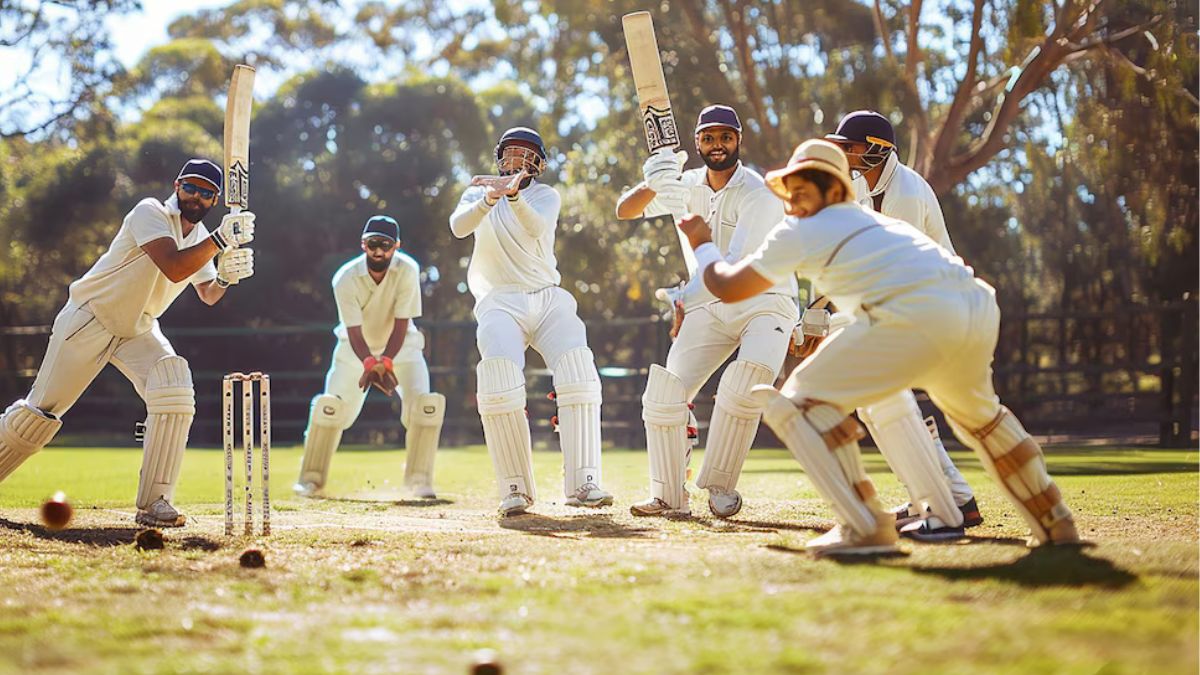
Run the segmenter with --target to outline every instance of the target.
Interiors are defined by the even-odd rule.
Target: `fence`
[[[995,367],[996,385],[1001,396],[1034,433],[1071,438],[1090,437],[1145,441],[1176,447],[1192,446],[1197,404],[1197,306],[1194,301],[1159,307],[1134,307],[1119,313],[1070,312],[1004,316]],[[240,327],[171,328],[169,317],[163,329],[177,351],[191,362],[197,389],[198,417],[191,436],[195,444],[217,444],[221,375],[235,370],[264,370],[272,375],[275,437],[282,444],[301,442],[311,398],[320,391],[334,340],[328,325]],[[650,363],[662,363],[669,345],[665,323],[656,316],[589,321],[589,338],[604,384],[604,437],[618,447],[643,447],[640,397]],[[419,322],[426,339],[433,388],[447,397],[445,444],[481,443],[482,433],[474,401],[475,323],[428,320]],[[144,407],[124,377],[108,367],[65,418],[64,439],[74,443],[132,442],[133,424],[144,416]],[[48,326],[0,328],[0,404],[25,395],[45,350]],[[357,424],[345,435],[348,442],[394,445],[402,442],[399,401],[372,391]],[[545,444],[552,440],[550,421],[555,405],[544,396],[551,388],[551,377],[540,357],[530,351],[528,367],[529,414],[536,443]],[[710,413],[717,378],[712,378],[697,398],[697,415],[703,423]],[[767,430],[762,432],[761,443],[775,442]]]

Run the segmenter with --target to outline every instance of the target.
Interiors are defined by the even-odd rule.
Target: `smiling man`
[[[402,404],[401,421],[406,430],[406,460],[405,483],[416,497],[431,499],[436,496],[432,486],[434,462],[444,417],[445,397],[430,391],[429,370],[423,355],[424,339],[412,320],[422,314],[419,264],[403,251],[399,223],[387,215],[375,215],[367,220],[361,235],[361,253],[342,266],[333,277],[333,290],[340,321],[334,332],[338,339],[323,391],[312,400],[300,477],[293,490],[302,496],[316,497],[326,485],[331,460],[343,433],[358,418],[371,385],[389,396],[398,389]]]
[[[857,407],[868,406],[913,386],[923,388],[946,416],[959,440],[971,447],[1032,530],[1031,545],[1076,543],[1080,540],[1071,513],[1045,467],[1042,449],[994,393],[991,365],[1001,319],[993,288],[975,277],[972,268],[912,226],[856,205],[846,156],[839,147],[823,139],[801,143],[785,168],[767,174],[767,184],[784,201],[788,216],[757,251],[734,264],[724,262],[702,217],[692,215],[679,224],[694,249],[705,284],[715,295],[729,303],[751,297],[794,273],[813,280],[844,311],[853,311],[857,320],[823,342],[790,376],[780,392],[763,384],[753,394],[765,403],[764,419],[782,440],[835,511],[840,526],[807,544],[818,553],[866,553],[893,550],[897,537],[894,516],[882,509],[861,463],[858,441],[865,431],[849,414]],[[941,473],[933,457],[919,452],[913,458],[926,462],[925,471]]]
[[[220,167],[205,159],[192,159],[185,164],[174,182],[174,193],[164,201],[149,197],[141,201],[126,216],[107,252],[79,279],[70,285],[68,301],[54,321],[47,351],[29,395],[11,405],[0,418],[0,481],[46,444],[62,426],[61,419],[105,366],[111,362],[129,379],[146,404],[147,415],[142,469],[136,499],[137,523],[153,527],[183,526],[187,519],[171,504],[195,410],[194,388],[188,362],[177,355],[159,328],[158,318],[190,283],[204,303],[214,305],[230,286],[253,274],[253,250],[239,247],[253,240],[254,213],[227,214],[211,236],[201,221],[217,201],[223,177]]]

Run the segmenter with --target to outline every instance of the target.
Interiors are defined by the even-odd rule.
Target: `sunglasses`
[[[370,250],[376,250],[389,251],[395,246],[395,242],[387,239],[370,239],[365,242],[366,247]]]
[[[216,190],[200,187],[191,183],[185,182],[181,182],[180,187],[185,194],[192,195],[197,195],[206,200],[212,200],[217,194]]]

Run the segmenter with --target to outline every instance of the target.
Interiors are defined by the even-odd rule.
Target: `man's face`
[[[697,150],[707,167],[715,171],[726,170],[734,166],[738,160],[740,152],[740,134],[733,128],[721,126],[702,129],[695,137]]]
[[[535,146],[523,141],[513,141],[506,144],[502,150],[500,159],[496,162],[500,175],[515,175],[524,169],[528,175],[535,176],[541,173],[542,167],[542,161]]]
[[[191,177],[186,177],[175,182],[175,190],[180,210],[184,219],[192,223],[199,223],[203,218],[216,203],[217,199],[217,188],[210,183],[202,179]]]
[[[846,154],[851,171],[858,172],[865,172],[873,168],[864,161],[862,155],[869,150],[868,144],[859,142],[849,141],[837,143]]]
[[[784,187],[789,192],[789,196],[785,203],[785,211],[788,216],[805,217],[812,216],[827,206],[826,196],[822,194],[816,184],[802,177],[798,174],[792,174],[784,177]]]
[[[379,272],[388,269],[395,253],[399,246],[398,243],[386,237],[371,236],[362,241],[362,248],[366,255],[366,263],[371,271]]]

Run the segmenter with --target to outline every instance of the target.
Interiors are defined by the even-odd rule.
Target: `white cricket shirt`
[[[933,190],[920,174],[901,163],[896,153],[891,152],[874,190],[869,189],[866,179],[860,175],[853,183],[856,200],[865,207],[874,209],[873,197],[883,193],[880,213],[909,223],[951,252],[955,251],[947,230],[940,204]]]
[[[181,217],[176,196],[172,194],[164,203],[152,197],[143,199],[126,216],[109,248],[83,276],[69,286],[69,302],[77,307],[86,304],[103,327],[115,337],[131,338],[149,331],[157,318],[161,316],[187,285],[204,283],[216,278],[216,269],[211,259],[190,277],[177,283],[171,282],[141,246],[156,239],[171,238],[181,250],[197,244],[210,235],[202,223],[197,223],[188,236],[183,237]]]
[[[532,292],[551,286],[557,286],[561,281],[554,252],[555,234],[561,203],[559,193],[552,187],[533,181],[527,188],[520,190],[518,199],[513,203],[503,198],[494,206],[488,208],[482,201],[486,192],[482,186],[469,187],[463,194],[456,209],[450,218],[451,231],[460,239],[474,233],[474,246],[468,269],[468,286],[477,303],[494,291]]]
[[[419,266],[415,260],[402,251],[397,251],[393,256],[389,269],[378,285],[370,275],[364,254],[357,256],[342,266],[334,275],[332,283],[340,323],[333,330],[339,340],[348,340],[347,326],[361,326],[365,342],[373,355],[383,352],[392,333],[395,319],[410,319],[404,347],[420,338],[412,319],[420,316],[422,311]]]

